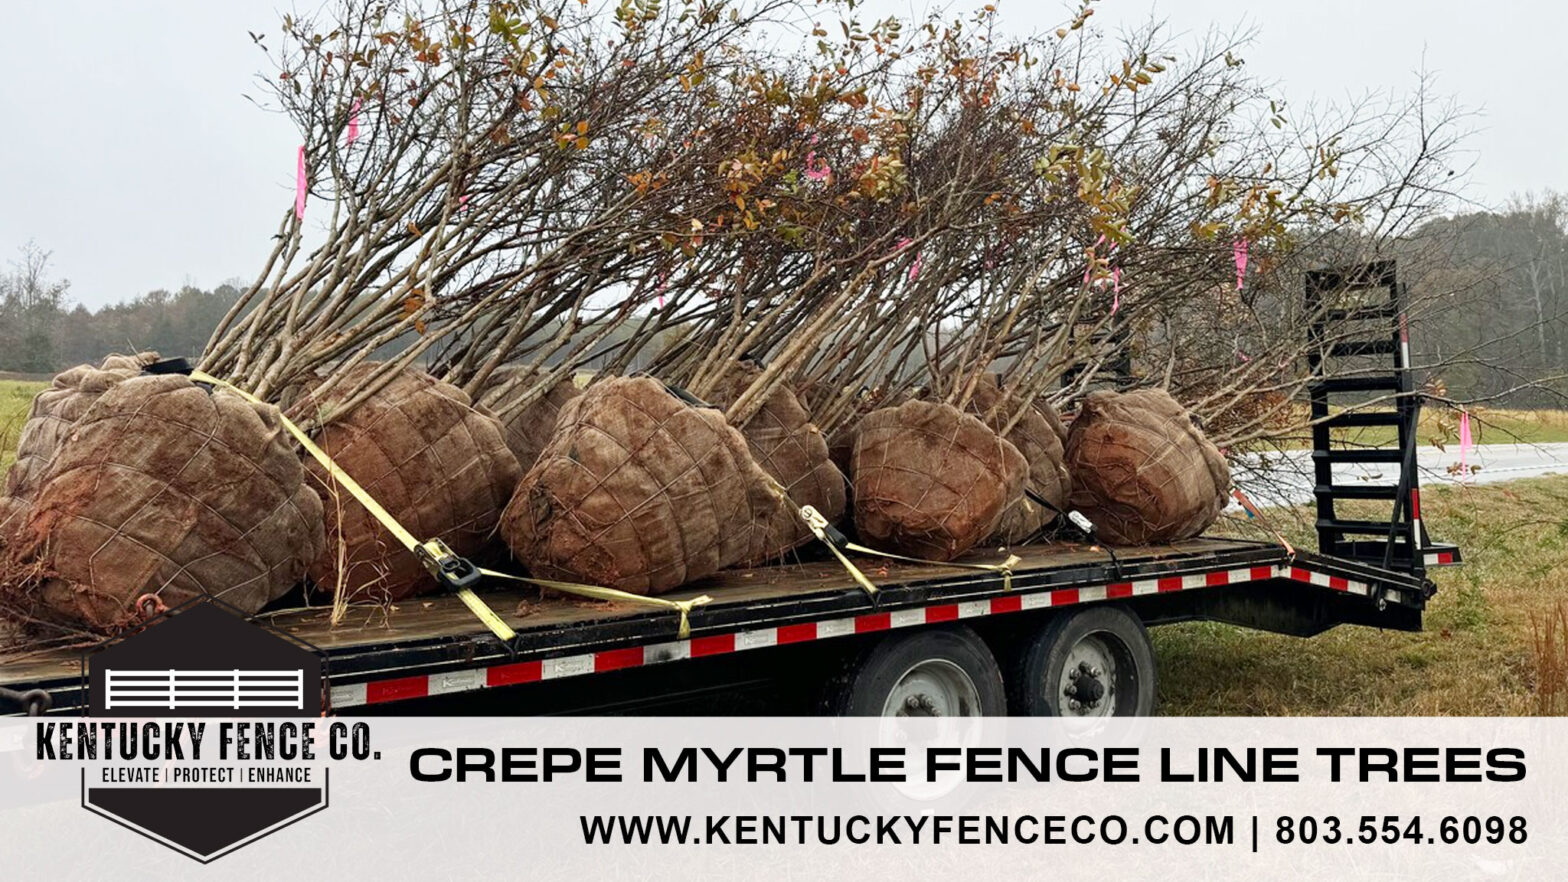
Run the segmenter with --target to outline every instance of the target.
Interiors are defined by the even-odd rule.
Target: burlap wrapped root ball
[[[1159,544],[1194,537],[1213,524],[1225,506],[1231,478],[1225,459],[1194,422],[1187,411],[1164,390],[1149,389],[1120,394],[1104,390],[1088,395],[1071,426],[1066,451],[1067,464],[1074,477],[1072,504],[1094,522],[1103,541],[1117,545]]]
[[[796,506],[811,506],[833,524],[842,519],[846,508],[846,478],[830,457],[828,443],[795,392],[785,386],[778,386],[769,393],[756,413],[738,427],[755,462],[784,488]],[[781,506],[772,519],[747,526],[751,533],[751,547],[740,564],[754,565],[775,559],[813,539],[812,533],[793,506]],[[753,363],[735,365],[716,391],[713,402],[727,410],[762,373]]]
[[[1007,429],[1002,437],[1017,448],[1028,466],[1023,493],[1003,511],[995,532],[987,541],[994,544],[1010,545],[1027,541],[1055,519],[1057,510],[1067,508],[1072,480],[1065,464],[1063,436],[1053,424],[1054,408],[1049,417],[1034,404],[1024,407],[1016,396],[1001,387],[994,377],[985,377],[979,382],[965,408],[997,433]],[[1010,427],[1006,427],[1021,406],[1024,412]],[[1038,502],[1036,498],[1045,500],[1049,505]]]
[[[539,372],[530,366],[505,366],[494,371],[478,397],[478,405],[495,413],[503,425],[506,443],[513,453],[521,470],[526,472],[534,463],[554,432],[560,409],[565,403],[582,392],[568,376],[553,383],[543,396],[521,408],[515,409],[506,407],[507,403],[528,392]]]
[[[517,558],[536,576],[606,586],[640,594],[659,594],[742,562],[754,546],[749,525],[772,522],[786,504],[768,486],[768,478],[751,457],[745,441],[718,410],[688,405],[651,378],[616,378],[597,383],[563,407],[554,437],[520,484],[503,517],[500,531]]]
[[[4,494],[0,499],[0,537],[4,534],[29,505],[43,476],[61,444],[78,421],[102,394],[120,381],[139,374],[142,369],[160,358],[156,352],[145,352],[134,356],[110,355],[99,367],[83,364],[55,375],[50,387],[35,396],[19,435],[16,457],[6,475]]]
[[[500,516],[521,474],[515,456],[506,445],[501,424],[459,389],[416,370],[402,370],[391,382],[348,413],[332,416],[355,385],[382,365],[367,362],[348,371],[339,383],[322,394],[307,394],[298,407],[329,415],[326,425],[315,439],[334,461],[417,539],[441,538],[458,556],[478,555],[494,535]],[[317,589],[348,601],[391,602],[441,589],[419,561],[313,458],[305,461],[326,513],[327,549],[310,565],[310,576]]]
[[[939,561],[955,559],[994,533],[1004,511],[1021,495],[1028,466],[1018,449],[975,417],[946,404],[912,400],[899,406],[872,411],[860,422],[852,459],[854,523],[863,543],[894,552]]]
[[[99,396],[60,445],[7,549],[6,578],[0,590],[7,608],[24,619],[107,633],[138,619],[137,599],[149,593],[171,607],[200,594],[211,595],[251,614],[302,580],[307,563],[324,548],[321,503],[309,488],[292,441],[281,426],[278,411],[222,389],[209,389],[176,374],[123,379]]]

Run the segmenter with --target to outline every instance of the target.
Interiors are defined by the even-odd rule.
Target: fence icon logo
[[[105,706],[107,710],[131,708],[160,708],[173,711],[196,708],[225,708],[237,711],[261,708],[287,708],[304,711],[304,670],[184,670],[170,669],[165,671],[105,669],[104,674]]]
[[[241,614],[218,601],[200,599],[177,607],[137,630],[98,647],[85,658],[90,714],[105,717],[316,717],[322,712],[323,657],[315,648],[292,637],[246,620]]]
[[[204,738],[190,735],[188,750],[178,757],[110,757],[113,767],[83,771],[83,807],[205,864],[327,807],[328,769],[309,755],[261,755],[228,752],[224,743],[240,725],[248,732],[263,731],[269,745],[308,737],[323,711],[324,657],[310,645],[255,623],[220,602],[204,598],[184,604],[91,652],[83,659],[90,716],[122,720],[137,718],[134,727],[156,726],[158,731],[210,733]]]

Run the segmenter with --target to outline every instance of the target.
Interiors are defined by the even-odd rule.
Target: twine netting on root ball
[[[1066,450],[1067,465],[1074,478],[1072,504],[1094,522],[1103,540],[1111,544],[1140,545],[1175,541],[1197,536],[1217,519],[1226,504],[1230,480],[1227,462],[1179,403],[1162,389],[1148,389],[1125,393],[1100,391],[1089,394],[1072,423]]]
[[[478,399],[479,406],[487,408],[496,415],[504,427],[506,443],[513,453],[521,470],[526,472],[536,461],[552,435],[562,406],[582,392],[569,377],[556,381],[543,396],[520,408],[507,407],[510,401],[527,392],[537,371],[528,366],[507,366],[495,371]]]
[[[307,562],[325,547],[320,502],[305,484],[304,470],[274,407],[254,404],[224,389],[210,389],[178,375],[128,377],[101,394],[77,423],[40,482],[32,504],[11,535],[0,598],[9,614],[31,624],[107,633],[133,622],[142,614],[137,600],[148,593],[170,607],[205,593],[252,614],[302,580]]]
[[[741,562],[760,541],[753,533],[779,516],[786,503],[769,488],[770,480],[751,457],[743,437],[714,409],[691,406],[651,378],[617,378],[598,383],[563,407],[554,437],[519,486],[502,519],[501,532],[516,557],[536,576],[590,583],[641,594],[659,594]]]
[[[439,538],[461,557],[480,553],[493,535],[500,515],[521,474],[515,457],[505,443],[502,425],[485,411],[476,409],[463,391],[415,370],[405,370],[349,413],[329,419],[315,440],[330,457],[408,530],[421,539]],[[364,600],[391,602],[441,587],[414,557],[314,459],[306,462],[325,511],[328,548],[310,564],[310,576],[316,587],[345,601]],[[380,364],[365,363],[348,370],[335,390],[305,396],[299,407],[328,414],[341,401],[337,391],[351,387]]]
[[[1019,450],[972,415],[965,414],[950,405],[911,400],[899,406],[873,411],[860,422],[852,462],[854,523],[863,542],[899,553],[940,561],[953,560],[994,533],[1002,514],[1021,494],[1028,466]]]
[[[1029,405],[1002,437],[1016,447],[1028,465],[1025,486],[1029,493],[1021,495],[1004,511],[990,542],[1009,545],[1027,541],[1056,518],[1056,509],[1065,509],[1071,488],[1071,479],[1065,464],[1063,437],[1037,405]],[[977,385],[966,407],[994,431],[1001,432],[1021,406],[1016,396],[999,386],[994,377],[984,377]],[[1029,494],[1048,501],[1051,506],[1043,505]]]
[[[796,394],[784,385],[774,388],[757,412],[739,428],[754,461],[783,487],[796,506],[812,506],[832,524],[843,518],[846,506],[846,478],[831,460],[827,442]],[[775,516],[753,533],[757,543],[740,563],[751,565],[773,560],[813,539],[812,534],[793,507],[778,507]],[[728,408],[762,372],[754,364],[746,363],[731,370],[714,395],[716,404]]]
[[[4,533],[27,507],[36,493],[39,484],[62,443],[76,423],[102,394],[120,381],[136,375],[147,365],[159,359],[157,353],[148,352],[134,356],[112,355],[106,358],[101,366],[79,365],[56,375],[49,388],[36,395],[31,403],[28,416],[19,434],[16,458],[6,475],[4,494],[0,499],[0,533]]]

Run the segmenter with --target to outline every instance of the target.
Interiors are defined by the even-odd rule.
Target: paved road
[[[1261,505],[1300,504],[1312,502],[1312,467],[1309,450],[1259,455],[1237,464],[1237,484]],[[1543,444],[1493,444],[1474,446],[1467,455],[1467,464],[1482,466],[1467,479],[1472,484],[1492,483],[1557,473],[1568,473],[1568,443]],[[1422,486],[1460,482],[1458,476],[1449,473],[1449,468],[1459,462],[1457,445],[1450,445],[1446,451],[1433,447],[1418,447]],[[1336,465],[1336,482],[1395,483],[1398,479],[1398,465]]]

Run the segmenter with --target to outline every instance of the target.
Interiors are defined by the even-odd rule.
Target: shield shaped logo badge
[[[322,711],[325,657],[311,645],[251,621],[221,602],[202,597],[171,610],[88,653],[83,662],[91,717],[115,723],[86,723],[85,736],[100,739],[97,763],[83,769],[82,806],[205,864],[327,807],[328,774],[302,746]]]

